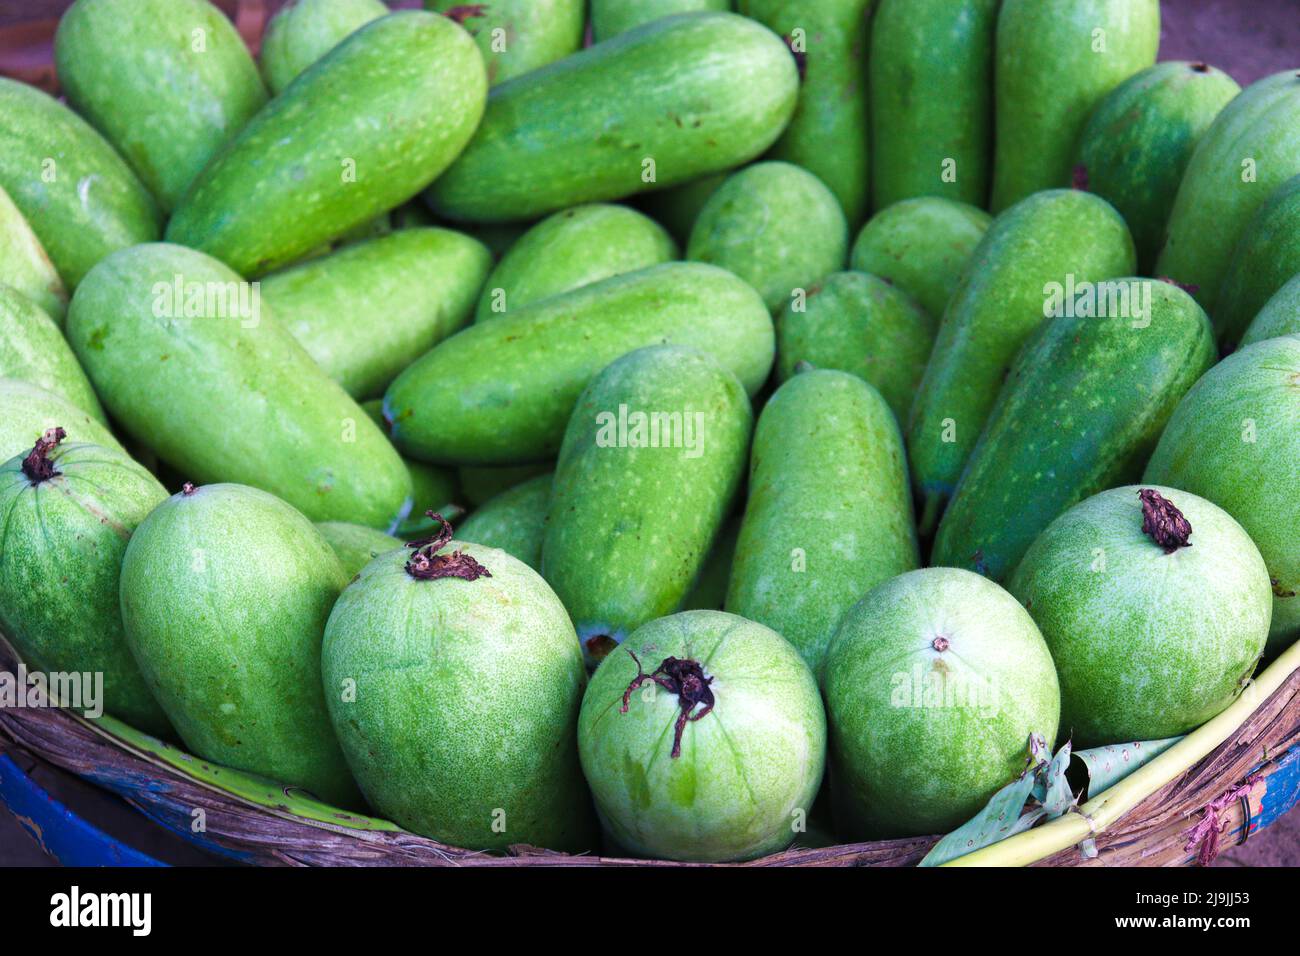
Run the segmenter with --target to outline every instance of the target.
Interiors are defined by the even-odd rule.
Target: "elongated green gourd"
[[[1241,341],[1241,347],[1278,336],[1300,334],[1300,272],[1271,297],[1252,322]]]
[[[272,95],[278,95],[299,75],[362,26],[387,14],[390,10],[382,0],[291,0],[269,20],[262,41],[260,55],[261,72]]]
[[[842,615],[876,584],[920,565],[904,451],[897,423],[879,393],[852,375],[830,370],[802,372],[781,387],[765,407],[755,433],[748,501],[736,550],[726,604],[727,610],[771,627],[791,642],[817,673]]]
[[[450,219],[491,222],[526,219],[585,202],[613,199],[688,181],[744,163],[764,152],[784,129],[794,109],[799,79],[794,59],[779,38],[756,22],[727,13],[698,13],[665,18],[578,53],[529,76],[494,89],[481,125],[463,154],[425,195],[435,212]]]
[[[172,209],[207,161],[265,105],[268,96],[246,45],[230,20],[208,0],[78,0],[61,18],[54,42],[55,60],[62,89],[73,107],[95,125],[126,159],[166,211]]]
[[[801,80],[798,104],[789,126],[767,156],[797,164],[818,176],[836,196],[851,228],[856,228],[866,218],[870,161],[868,146],[869,138],[867,76],[868,22],[874,0],[826,0],[812,5],[798,0],[739,0],[737,11],[764,24],[788,41],[799,59]]]
[[[582,48],[586,13],[584,0],[494,0],[489,4],[465,5],[453,0],[425,0],[425,8],[457,17],[473,35],[483,56],[490,85],[494,86],[576,53]]]
[[[199,252],[168,244],[147,244],[118,252],[103,261],[84,281],[69,310],[68,338],[114,420],[193,481],[234,480],[271,491],[316,520],[349,520],[375,527],[389,527],[409,508],[410,481],[399,455],[361,408],[313,362],[249,286],[225,266]]]
[[[694,225],[686,252],[687,259],[712,263],[735,273],[759,291],[769,309],[775,312],[829,274],[843,268],[847,254],[848,226],[834,194],[815,175],[793,164],[773,161],[754,164],[732,175],[706,203]]]
[[[1119,85],[1099,103],[1081,134],[1076,154],[1076,170],[1085,187],[1111,202],[1127,221],[1134,236],[1140,270],[1149,275],[1164,239],[1164,232],[1181,180],[1198,142],[1222,109],[1241,91],[1237,83],[1225,73],[1206,64],[1174,61],[1156,64]]]
[[[577,754],[577,724],[586,678],[574,629],[562,605],[537,573],[501,550],[450,540],[450,530],[420,549],[391,551],[372,560],[337,600],[325,631],[322,674],[330,715],[347,760],[369,803],[380,813],[408,829],[461,848],[502,850],[517,842],[571,852],[592,849],[598,838]]]
[[[732,0],[591,0],[591,20],[593,41],[600,42],[663,17],[675,14],[700,11],[729,11],[732,7]]]
[[[1195,288],[1189,291],[1209,310],[1220,337],[1230,332],[1216,311],[1217,296],[1229,270],[1233,249],[1244,235],[1252,216],[1284,182],[1300,173],[1300,71],[1288,70],[1255,82],[1224,108],[1202,137],[1182,179],[1167,226],[1165,243],[1156,264],[1156,273]]]
[[[1300,273],[1300,175],[1296,175],[1277,189],[1251,218],[1234,249],[1212,314],[1226,341],[1234,342],[1242,335],[1264,306],[1292,277]]]
[[[553,474],[547,473],[527,480],[495,496],[474,511],[460,526],[458,534],[462,539],[502,550],[538,571],[541,566],[542,544],[545,531],[545,521],[551,497]]]
[[[1037,535],[1062,512],[1095,493],[1136,480],[1180,399],[1218,357],[1208,317],[1188,294],[1171,284],[1148,279],[1121,279],[1098,286],[1094,298],[1071,303],[1070,313],[1048,320],[1017,358],[938,529],[931,558],[932,564],[969,568],[1001,582],[1012,572]]]
[[[988,199],[993,131],[994,42],[999,0],[881,0],[871,21],[870,79],[873,200],[877,210],[918,196],[938,196],[983,207]]]
[[[52,429],[44,438],[0,467],[0,524],[4,529],[4,544],[0,551],[0,626],[30,669],[48,673],[102,674],[102,698],[94,703],[149,734],[164,735],[171,729],[131,655],[124,636],[118,598],[118,583],[123,554],[135,526],[166,496],[166,491],[150,473],[123,453],[107,447],[78,443],[62,443],[62,429]],[[89,704],[85,697],[92,689],[82,687],[83,704]]]
[[[997,214],[1034,192],[1070,184],[1077,141],[1093,109],[1115,87],[1155,62],[1160,36],[1159,0],[1003,0],[997,25],[995,79],[996,146],[994,159],[991,210]]]
[[[404,546],[402,540],[377,530],[345,522],[320,522],[315,525],[316,529],[328,544],[338,559],[345,573],[350,577],[355,577],[373,558]]]
[[[729,512],[743,475],[753,416],[744,388],[736,378],[699,351],[673,346],[659,346],[636,351],[611,364],[587,386],[572,413],[557,465],[542,552],[542,572],[569,611],[588,659],[597,662],[640,625],[678,609],[690,590]]]
[[[970,257],[992,222],[992,217],[974,206],[938,197],[927,196],[902,201],[879,211],[861,230],[852,248],[850,262],[852,269],[878,276],[897,286],[923,306],[936,329]]]
[[[103,423],[62,397],[29,382],[0,377],[0,457],[8,458],[31,450],[35,441],[51,428],[64,427],[69,442],[92,443],[125,453],[125,449]]]
[[[0,282],[22,294],[44,310],[61,329],[66,312],[68,296],[66,288],[36,235],[21,212],[13,202],[4,188],[0,185]]]
[[[850,372],[876,388],[900,422],[905,422],[934,342],[934,323],[919,305],[882,278],[858,272],[833,273],[810,291],[804,302],[787,305],[777,320],[779,380],[788,381],[804,362],[816,367]]]
[[[1234,353],[1205,374],[1178,405],[1147,467],[1143,480],[1170,485],[1211,500],[1235,518],[1255,542],[1267,566],[1272,585],[1273,603],[1269,640],[1270,652],[1280,651],[1300,636],[1300,508],[1300,468],[1300,337],[1285,336],[1259,341]]]
[[[1054,301],[1076,286],[1135,272],[1133,241],[1122,218],[1103,199],[1074,190],[1048,190],[1029,197],[999,216],[976,248],[941,323],[936,343],[913,406],[907,431],[913,481],[923,499],[922,534],[932,530],[982,430],[1006,374],[1018,350],[1055,307]]]
[[[513,309],[620,274],[678,259],[678,247],[665,229],[641,213],[621,205],[593,204],[569,209],[546,218],[527,232],[507,251],[486,282],[476,310],[475,322],[507,313]]]
[[[521,464],[554,458],[580,391],[610,362],[640,347],[666,343],[695,347],[706,352],[738,378],[752,396],[764,383],[772,365],[774,335],[771,318],[755,290],[723,269],[698,263],[670,263],[603,281],[529,306],[512,314],[467,328],[435,348],[396,379],[385,396],[385,416],[391,423],[393,440],[406,454],[433,462],[471,464]]]
[[[160,214],[153,197],[108,142],[77,114],[38,89],[7,78],[0,78],[0,115],[5,118],[0,130],[0,184],[30,225],[67,287],[75,287],[92,266],[114,250],[159,238]]]
[[[176,208],[165,233],[168,241],[193,247],[219,259],[243,275],[261,274],[293,261],[313,249],[411,198],[442,172],[464,147],[481,116],[487,90],[482,59],[467,33],[449,19],[421,11],[401,11],[372,22],[352,34],[268,104],[213,158]]]
[[[456,470],[466,503],[471,506],[478,507],[500,494],[536,476],[553,471],[553,462],[537,462],[524,465],[488,466],[462,466]]]
[[[0,340],[0,376],[30,382],[61,396],[106,425],[107,421],[95,392],[58,326],[40,307],[7,285],[0,283],[0,327],[5,331]]]
[[[155,508],[134,531],[123,558],[120,587],[121,606],[127,641],[151,689],[189,750],[201,757],[303,788],[338,807],[357,807],[361,801],[330,726],[321,678],[321,642],[331,609],[348,580],[331,547],[302,514],[270,494],[242,485],[216,484],[196,488],[190,485]]]
[[[403,229],[382,237],[345,246],[336,252],[267,276],[261,283],[262,295],[279,321],[296,338],[322,369],[356,399],[378,397],[400,371],[467,322],[492,262],[485,245],[463,234],[439,228]]]

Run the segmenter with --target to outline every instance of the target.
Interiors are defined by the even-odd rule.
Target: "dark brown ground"
[[[1300,0],[1164,0],[1162,7],[1164,26],[1160,59],[1204,60],[1229,72],[1243,86],[1263,76],[1289,68],[1300,68]],[[210,859],[173,838],[114,799],[70,776],[44,769],[37,776],[50,791],[94,821],[148,853],[175,863],[202,862]],[[1215,864],[1221,866],[1300,866],[1300,808],[1241,847],[1225,852]],[[0,812],[0,866],[51,865],[49,861],[7,813]],[[0,28],[22,22],[56,18],[71,0],[0,0]],[[237,4],[232,0],[222,0],[217,4],[232,13]],[[265,7],[278,8],[281,0],[271,0]],[[405,2],[390,5],[410,6],[416,4]]]

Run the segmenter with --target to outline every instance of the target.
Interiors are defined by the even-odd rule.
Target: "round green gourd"
[[[1187,733],[1226,708],[1243,689],[1263,651],[1268,633],[1270,609],[1269,579],[1262,557],[1241,526],[1220,508],[1195,495],[1162,485],[1115,487],[1080,503],[1053,522],[1030,548],[1008,585],[1037,623],[1055,659],[1061,685],[1062,733],[1070,734],[1077,748],[1168,738]]]
[[[53,429],[34,446],[0,466],[0,527],[4,527],[4,542],[0,552],[0,627],[31,670],[49,673],[101,673],[103,698],[98,703],[109,713],[148,733],[170,737],[170,726],[132,656],[123,633],[118,584],[123,555],[134,529],[168,493],[149,472],[118,450],[91,444],[62,443],[63,429]]]
[[[464,4],[454,0],[425,0],[425,8],[458,18],[472,34],[483,56],[490,85],[494,86],[574,54],[582,48],[585,23],[585,0],[497,0],[484,4]]]
[[[791,646],[771,629],[728,613],[701,610],[683,612],[645,624],[599,666],[583,700],[578,734],[582,765],[604,827],[614,844],[637,855],[677,860],[714,862],[751,859],[783,849],[803,833],[822,778],[825,755],[825,716],[813,675]]]
[[[134,531],[122,563],[120,599],[127,641],[150,687],[189,750],[200,757],[299,787],[336,806],[355,808],[361,803],[329,721],[320,675],[322,638],[330,611],[348,579],[331,547],[302,514],[268,493],[242,485],[216,484],[186,488],[157,506]]]
[[[325,630],[322,671],[331,718],[349,763],[369,802],[378,812],[413,831],[462,848],[500,850],[518,842],[565,851],[593,850],[596,836],[577,757],[576,726],[586,677],[576,636],[564,608],[537,573],[501,550],[450,540],[450,527],[420,548],[386,552],[369,563],[338,599]]]
[[[362,26],[390,12],[383,0],[291,0],[276,13],[267,24],[262,40],[260,55],[261,72],[272,95],[278,95],[299,75]]]
[[[1300,272],[1271,297],[1250,324],[1240,344],[1242,348],[1260,341],[1285,335],[1300,335]]]
[[[1024,772],[1031,734],[1040,735],[1049,750],[1055,745],[1061,700],[1052,658],[1033,620],[1006,591],[976,573],[952,568],[931,568],[903,574],[877,586],[846,614],[828,652],[822,684],[830,733],[830,776],[836,824],[846,839],[877,839],[948,832],[978,814],[995,792]]]

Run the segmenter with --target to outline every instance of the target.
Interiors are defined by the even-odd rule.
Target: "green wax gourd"
[[[124,429],[193,481],[234,480],[273,492],[314,520],[345,520],[381,528],[393,526],[410,508],[411,482],[398,453],[360,407],[311,360],[249,284],[219,262],[197,251],[169,244],[147,244],[116,252],[98,265],[80,286],[69,310],[68,338],[105,404]]]
[[[78,0],[62,15],[53,45],[60,84],[71,105],[97,127],[128,161],[165,211],[171,210],[209,159],[265,105],[268,95],[244,40],[224,13],[207,0]]]
[[[994,41],[999,0],[881,0],[871,23],[870,69],[872,190],[876,209],[921,196],[935,196],[983,207],[989,191],[994,130],[993,111]]]
[[[737,544],[725,609],[771,627],[793,644],[816,674],[819,669],[842,615],[876,584],[920,565],[905,455],[897,422],[878,392],[854,376],[838,371],[818,369],[797,374],[777,390],[762,412],[755,432],[748,501]]]

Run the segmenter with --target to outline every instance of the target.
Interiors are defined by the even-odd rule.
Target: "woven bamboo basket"
[[[521,844],[502,856],[449,846],[404,830],[390,822],[335,809],[292,787],[209,763],[107,716],[94,722],[60,708],[0,708],[0,748],[33,755],[112,792],[158,824],[211,853],[249,864],[279,866],[682,866],[691,864],[559,853]],[[1300,800],[1300,647],[1297,643],[1261,672],[1231,707],[1128,776],[1060,818],[960,858],[950,865],[1181,865],[1209,861],[1222,848],[1240,843]],[[909,866],[918,863],[939,839],[935,836],[788,850],[738,866]],[[12,648],[0,639],[0,671],[17,672],[18,660]],[[1091,839],[1098,852],[1090,858],[1078,846]]]

